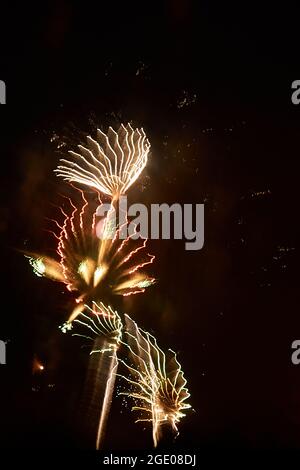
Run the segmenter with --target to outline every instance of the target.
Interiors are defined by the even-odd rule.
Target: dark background
[[[106,127],[129,121],[145,129],[152,145],[152,154],[142,178],[130,193],[132,200],[146,203],[157,202],[205,203],[205,247],[199,252],[185,251],[183,241],[152,241],[150,251],[158,256],[152,270],[160,282],[143,295],[131,299],[123,306],[140,324],[155,334],[161,346],[176,349],[186,375],[194,410],[180,424],[180,436],[172,445],[172,450],[235,449],[287,449],[300,447],[300,368],[291,364],[291,342],[300,337],[298,281],[298,174],[300,108],[291,103],[291,82],[299,78],[299,10],[285,2],[284,8],[271,4],[200,2],[170,0],[158,3],[52,2],[48,5],[1,4],[0,78],[7,83],[7,104],[0,107],[1,193],[1,308],[0,339],[7,340],[7,365],[0,365],[1,447],[72,449],[86,447],[78,431],[78,407],[85,371],[85,356],[74,339],[61,335],[57,327],[68,315],[69,301],[59,285],[36,277],[18,249],[45,249],[49,242],[44,217],[62,184],[53,175],[59,156],[50,138],[76,134],[77,130],[89,132],[96,125]],[[134,424],[133,417],[115,399],[107,432],[106,449],[133,450],[151,446],[151,433]],[[45,365],[44,373],[31,374],[35,357]]]

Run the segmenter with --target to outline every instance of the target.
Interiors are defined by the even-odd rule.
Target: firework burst
[[[116,133],[110,126],[106,135],[99,128],[95,139],[88,135],[86,147],[81,145],[78,146],[78,152],[69,151],[70,159],[61,159],[61,163],[55,171],[58,176],[62,177],[69,182],[78,183],[92,188],[115,199],[120,195],[126,193],[129,188],[137,179],[146,165],[150,148],[150,144],[142,128],[134,130],[129,123],[126,127],[122,124]]]
[[[154,284],[155,279],[146,274],[141,270],[147,265],[152,263],[155,257],[146,252],[147,239],[134,239],[134,233],[123,239],[120,238],[120,224],[114,234],[110,234],[111,218],[111,212],[97,222],[96,211],[92,209],[83,192],[81,190],[82,202],[80,208],[73,204],[72,200],[68,197],[69,213],[60,208],[64,220],[60,223],[54,220],[53,222],[57,230],[52,232],[57,242],[57,259],[37,254],[27,254],[34,273],[64,283],[68,291],[75,293],[75,306],[69,318],[69,322],[73,321],[85,308],[85,304],[89,304],[96,299],[107,299],[114,295],[127,296],[144,292],[146,288]],[[97,235],[97,224],[101,224],[102,230],[101,239]],[[127,218],[124,225],[128,225]]]

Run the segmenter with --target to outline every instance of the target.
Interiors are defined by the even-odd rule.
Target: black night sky
[[[71,450],[91,448],[81,434],[79,404],[86,371],[86,353],[74,338],[61,334],[58,327],[67,317],[70,300],[58,284],[34,276],[21,250],[45,250],[49,241],[45,219],[63,184],[53,173],[59,158],[52,136],[72,136],[92,132],[96,125],[106,128],[130,121],[136,126],[143,126],[151,143],[151,156],[142,177],[129,194],[130,202],[205,203],[205,244],[201,251],[185,251],[183,241],[151,241],[149,250],[157,256],[152,272],[160,281],[143,295],[131,298],[121,307],[157,337],[161,346],[177,350],[188,382],[193,409],[180,425],[180,436],[173,442],[167,438],[161,449],[172,447],[174,452],[238,449],[300,449],[300,368],[291,363],[291,343],[300,337],[298,250],[299,223],[298,218],[300,107],[291,103],[291,83],[299,77],[299,13],[285,2],[285,7],[240,2],[238,6],[227,2],[170,0],[159,2],[81,2],[55,1],[41,5],[26,2],[1,6],[0,79],[6,82],[8,104],[0,106],[1,201],[1,308],[0,339],[7,341],[7,365],[0,365],[0,448]],[[117,398],[113,403],[104,450],[124,452],[151,449],[151,429],[143,431]],[[32,374],[35,359],[46,365],[44,372]]]

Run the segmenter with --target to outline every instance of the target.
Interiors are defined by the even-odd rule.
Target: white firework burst
[[[87,146],[78,145],[78,152],[68,151],[73,160],[63,159],[60,160],[61,163],[55,171],[59,177],[63,177],[66,181],[80,184],[91,187],[100,192],[115,198],[122,194],[125,194],[129,188],[137,179],[146,165],[150,148],[150,144],[143,129],[133,129],[128,122],[127,126],[121,125],[116,133],[110,126],[106,135],[98,128],[96,139],[87,135]]]

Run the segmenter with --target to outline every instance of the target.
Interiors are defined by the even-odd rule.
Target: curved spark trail
[[[101,301],[98,305],[94,300],[92,303],[92,308],[87,305],[84,305],[86,311],[82,311],[69,327],[68,321],[60,328],[64,333],[68,330],[74,329],[74,323],[76,327],[84,327],[83,333],[73,333],[73,336],[79,336],[92,341],[98,336],[104,336],[108,340],[109,346],[107,349],[93,349],[90,353],[102,353],[107,351],[110,352],[114,351],[121,342],[123,325],[120,317],[117,311],[113,311],[110,306],[105,306]]]
[[[55,171],[58,176],[62,177],[69,182],[79,183],[85,186],[88,186],[100,192],[110,196],[114,199],[127,192],[130,186],[136,181],[146,165],[150,148],[150,144],[145,134],[143,129],[133,129],[129,123],[126,127],[122,124],[116,133],[110,126],[106,135],[98,128],[96,139],[87,135],[87,146],[78,145],[78,152],[69,151],[69,154],[72,159],[60,159],[61,163]]]
[[[123,364],[127,372],[127,375],[117,374],[125,380],[130,391],[120,392],[119,395],[124,395],[130,397],[136,403],[131,409],[140,413],[140,417],[135,422],[151,422],[154,446],[156,447],[161,433],[161,426],[165,424],[171,425],[172,429],[178,434],[177,424],[185,415],[184,411],[191,407],[186,401],[190,396],[186,386],[187,382],[176,356],[176,353],[169,349],[167,355],[159,347],[154,336],[138,327],[136,323],[127,315],[125,315],[126,323],[126,329],[124,330],[122,344],[125,345],[129,353],[125,359],[119,358],[119,362]]]

